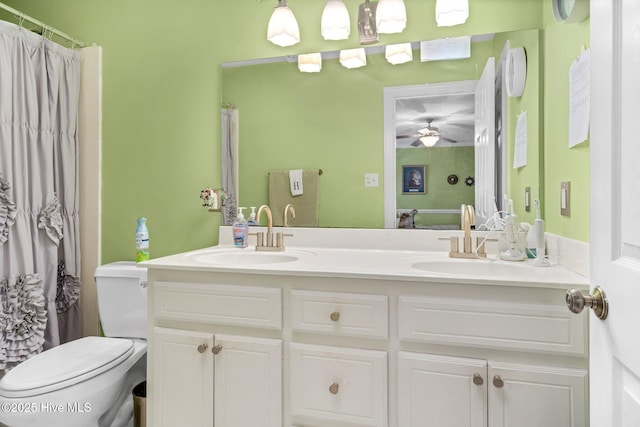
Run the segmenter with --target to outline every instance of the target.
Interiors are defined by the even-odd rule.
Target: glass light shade
[[[285,1],[281,0],[274,10],[268,24],[267,39],[276,45],[284,47],[290,46],[300,42],[300,34],[297,21],[291,9],[287,6]]]
[[[364,48],[354,48],[356,49],[341,50],[339,58],[340,63],[346,68],[358,68],[366,65],[366,54]]]
[[[403,0],[379,0],[376,10],[376,20],[377,32],[383,34],[401,33],[405,29],[407,21],[405,4]]]
[[[427,147],[433,147],[438,142],[440,138],[439,136],[432,135],[428,135],[419,138],[422,144]]]
[[[320,53],[314,53],[310,54],[302,54],[298,55],[298,67],[301,72],[310,72],[308,73],[316,72],[320,72],[322,67],[322,58]]]
[[[385,49],[385,57],[388,62],[395,65],[404,63],[412,61],[413,57],[411,43],[400,43],[402,44],[387,45]]]
[[[321,20],[321,34],[325,40],[340,40],[347,39],[350,34],[350,20],[349,13],[347,8],[342,0],[327,0],[326,4],[324,8]]]
[[[469,4],[468,0],[436,0],[436,21],[438,26],[453,26],[465,23],[469,16]]]

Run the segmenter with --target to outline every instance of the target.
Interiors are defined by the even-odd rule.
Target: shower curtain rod
[[[66,34],[44,23],[21,12],[1,2],[0,3],[0,8],[14,15],[22,21],[23,20],[27,21],[37,26],[42,28],[43,32],[43,36],[47,32],[54,34],[70,42],[74,45],[81,47],[85,47],[87,45],[85,43]]]

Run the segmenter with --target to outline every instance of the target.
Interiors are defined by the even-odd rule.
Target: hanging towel
[[[319,172],[316,168],[315,170],[304,170],[302,174],[304,182],[304,193],[299,196],[292,196],[290,186],[289,171],[284,170],[280,171],[273,171],[269,172],[269,203],[273,216],[273,224],[276,226],[282,226],[284,209],[287,204],[291,204],[295,208],[296,218],[289,217],[288,222],[290,226],[303,227],[318,227],[319,197]]]
[[[291,196],[299,196],[303,194],[303,169],[297,169],[295,170],[289,170],[289,177]]]

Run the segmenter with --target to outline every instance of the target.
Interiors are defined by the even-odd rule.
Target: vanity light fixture
[[[376,22],[377,32],[381,34],[389,34],[400,33],[405,29],[407,21],[406,8],[403,0],[379,0],[376,10]]]
[[[436,0],[436,22],[438,27],[459,25],[465,23],[469,16],[469,0]]]
[[[353,68],[358,68],[366,65],[366,54],[364,48],[354,48],[356,49],[340,50],[339,60],[342,65],[346,68],[352,69]]]
[[[299,71],[304,72],[311,73],[316,72],[320,72],[322,67],[322,58],[321,53],[313,53],[309,54],[302,54],[298,55],[298,65]]]
[[[401,64],[412,61],[413,57],[411,43],[403,43],[399,44],[387,45],[385,49],[385,57],[388,62],[394,65]]]
[[[278,46],[285,47],[293,45],[300,42],[300,35],[298,23],[292,11],[287,4],[286,0],[278,0],[278,4],[274,10],[268,24],[267,39]]]
[[[325,40],[343,40],[348,38],[350,34],[350,19],[348,10],[343,1],[344,0],[327,0],[322,14],[321,23],[321,34]]]

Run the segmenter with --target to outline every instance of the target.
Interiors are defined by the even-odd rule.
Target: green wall
[[[207,185],[220,185],[220,142],[219,109],[221,94],[220,66],[223,62],[352,47],[357,47],[357,32],[353,31],[349,41],[323,42],[319,33],[319,22],[323,5],[322,1],[289,0],[301,27],[302,44],[281,49],[265,40],[266,26],[276,1],[229,0],[2,0],[7,4],[89,43],[96,43],[103,47],[103,107],[102,262],[134,258],[135,218],[145,215],[149,218],[152,257],[213,245],[217,242],[218,215],[208,213],[200,206],[199,191]],[[405,0],[410,23],[404,33],[380,37],[383,44],[461,35],[542,27],[550,13],[543,0],[471,0],[471,17],[465,25],[438,29],[434,24],[435,0]],[[548,200],[559,179],[572,179],[573,213],[584,203],[575,200],[584,198],[588,207],[588,181],[578,179],[588,175],[588,146],[556,154],[545,146],[545,183]],[[545,46],[568,63],[578,53],[569,43],[569,33],[588,42],[588,23],[545,30]],[[584,240],[588,240],[588,222],[577,215],[566,219],[550,214],[556,209],[546,206],[550,232]],[[546,101],[552,93],[545,86],[545,116],[562,117],[556,101]],[[354,12],[361,0],[345,0],[349,9]],[[545,128],[544,138],[558,138],[558,132]],[[568,162],[575,172],[566,174]],[[545,61],[545,77],[550,74]]]

